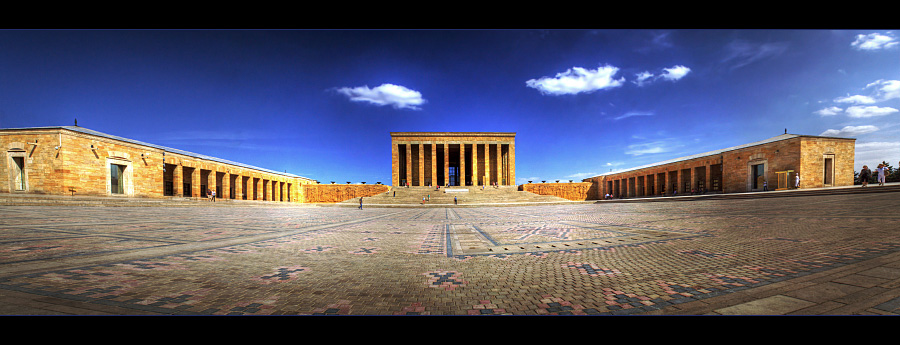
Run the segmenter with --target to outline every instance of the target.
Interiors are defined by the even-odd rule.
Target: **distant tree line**
[[[885,165],[886,177],[886,182],[900,182],[900,169],[894,169],[891,165],[884,161],[881,164]],[[877,183],[878,174],[876,170],[877,164],[874,166],[868,166],[871,173],[869,177],[869,184]],[[859,185],[863,182],[859,178],[859,172],[855,170],[854,175],[854,184]]]

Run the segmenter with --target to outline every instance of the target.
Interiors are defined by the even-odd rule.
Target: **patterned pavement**
[[[900,192],[885,193],[673,202],[617,203],[510,207],[442,208],[242,207],[136,207],[2,206],[0,214],[0,315],[80,314],[149,315],[505,315],[742,314],[867,314],[900,315],[900,218],[895,209]]]

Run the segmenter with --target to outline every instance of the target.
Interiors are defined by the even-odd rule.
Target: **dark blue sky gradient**
[[[413,31],[365,30],[0,30],[0,128],[72,125],[76,117],[80,126],[116,135],[304,176],[322,181],[390,182],[390,135],[391,131],[493,131],[517,133],[517,180],[579,180],[602,173],[766,139],[783,133],[850,136],[857,138],[857,165],[900,160],[900,99],[891,90],[900,78],[900,52],[895,31],[769,30],[427,30]],[[612,80],[624,79],[620,86],[570,94],[550,94],[526,85],[526,81],[553,77],[577,66],[592,71],[605,66],[618,68]],[[375,87],[385,84],[397,85],[419,92],[424,102],[414,109],[352,101],[340,88]],[[865,49],[853,45],[858,35],[877,34],[882,45]],[[690,71],[675,81],[659,78],[666,68],[687,67]],[[870,96],[870,103],[838,102],[846,96]],[[635,75],[647,71],[656,77],[639,86]],[[833,116],[816,113],[831,106],[840,109]],[[853,107],[867,111],[860,117],[849,116]]]

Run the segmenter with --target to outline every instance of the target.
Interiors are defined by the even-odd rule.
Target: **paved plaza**
[[[600,315],[789,315],[900,315],[900,215],[896,212],[900,192],[879,193],[736,199],[498,207],[440,208],[383,208],[266,206],[126,207],[44,206],[0,206],[0,315]]]

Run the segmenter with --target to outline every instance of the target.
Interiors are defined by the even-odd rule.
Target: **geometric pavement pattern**
[[[878,193],[753,199],[464,208],[237,207],[129,207],[9,206],[0,208],[0,289],[120,307],[138,314],[207,315],[613,315],[641,313],[773,283],[900,251],[900,218],[893,207],[899,193]],[[899,298],[875,306],[885,313],[900,315]]]

